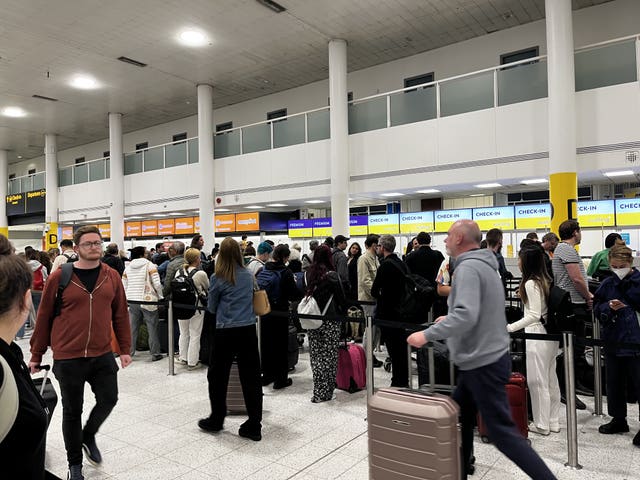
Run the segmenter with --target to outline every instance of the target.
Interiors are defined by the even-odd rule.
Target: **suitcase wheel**
[[[487,436],[481,436],[481,441],[486,444],[490,443],[489,437]]]
[[[384,363],[383,367],[386,372],[391,372],[392,367],[390,358],[386,358],[384,361]]]

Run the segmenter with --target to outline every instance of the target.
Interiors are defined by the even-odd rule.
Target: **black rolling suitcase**
[[[50,423],[52,416],[58,401],[58,396],[51,382],[48,378],[48,374],[50,369],[50,365],[41,365],[39,369],[44,370],[44,377],[33,379],[33,382],[37,390],[45,402],[47,411],[48,418]]]

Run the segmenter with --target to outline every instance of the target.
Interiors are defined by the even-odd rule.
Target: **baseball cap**
[[[346,237],[342,235],[337,235],[335,238],[335,244],[341,243],[349,240],[349,237]]]

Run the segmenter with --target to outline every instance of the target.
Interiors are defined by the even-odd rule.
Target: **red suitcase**
[[[369,480],[406,480],[410,479],[457,480],[461,477],[461,444],[458,406],[450,397],[418,390],[400,389],[379,389],[368,401]]]
[[[528,416],[527,393],[527,386],[525,377],[519,373],[512,373],[509,383],[505,386],[511,410],[513,420],[523,437],[528,439]],[[483,422],[481,417],[478,413],[478,428],[481,438],[484,443],[490,442],[486,426]]]
[[[340,345],[338,352],[338,362],[336,384],[337,382],[337,388],[352,393],[366,388],[366,355],[362,346],[354,343],[348,343],[345,345]]]

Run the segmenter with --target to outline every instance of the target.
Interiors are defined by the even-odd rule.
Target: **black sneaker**
[[[97,446],[95,441],[95,437],[85,437],[83,440],[82,448],[87,459],[92,465],[97,466],[102,462],[101,454]]]
[[[164,355],[158,354],[156,355],[152,355],[152,362],[158,361],[163,359],[164,357]]]
[[[259,441],[262,439],[261,432],[261,426],[259,425],[256,427],[249,425],[249,422],[245,422],[240,426],[238,434],[242,437],[250,439],[254,441]]]
[[[292,385],[292,383],[293,383],[291,378],[288,378],[286,381],[282,382],[274,382],[273,387],[274,391],[275,390],[283,389]]]
[[[640,447],[640,430],[634,437],[633,442],[632,440],[633,445]]]
[[[612,419],[609,423],[601,425],[599,428],[599,432],[602,434],[607,434],[624,433],[629,432],[629,426],[625,420],[620,420]]]
[[[215,421],[212,417],[209,417],[198,420],[198,427],[203,430],[209,432],[220,432],[223,428],[223,422],[219,421]]]
[[[69,466],[69,470],[67,476],[67,480],[84,480],[84,477],[82,471],[82,464],[78,464],[80,465],[73,465]]]
[[[576,395],[575,402],[576,410],[586,410],[586,406]],[[561,396],[561,403],[566,404],[566,399],[563,393]]]

